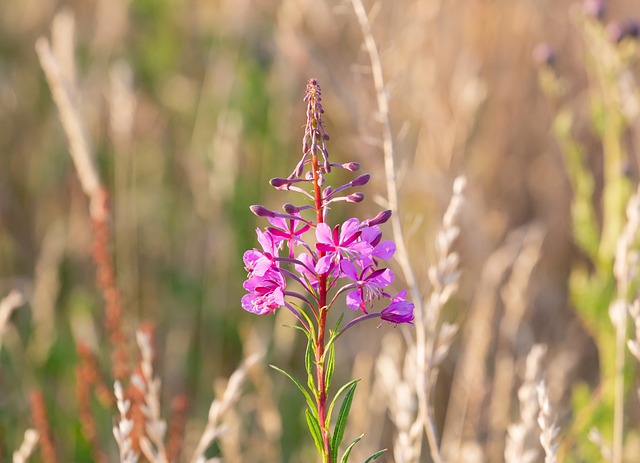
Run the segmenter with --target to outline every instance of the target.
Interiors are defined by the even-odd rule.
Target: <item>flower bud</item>
[[[346,163],[341,165],[341,167],[347,170],[352,172],[356,171],[360,169],[360,164],[356,162],[349,162],[351,163]]]
[[[300,208],[289,203],[287,203],[283,205],[283,210],[288,214],[292,215],[300,212]]]
[[[251,205],[250,209],[252,213],[259,217],[269,217],[273,218],[277,216],[277,213],[268,209],[261,205]]]
[[[367,226],[371,226],[378,225],[385,223],[389,220],[392,214],[392,210],[386,210],[379,213],[373,218],[365,222],[367,222]]]
[[[365,196],[364,194],[360,192],[349,194],[346,198],[348,202],[357,203],[358,203],[364,200]]]
[[[363,174],[354,179],[351,183],[351,186],[362,186],[368,183],[370,179],[370,174]]]
[[[292,182],[288,179],[282,178],[272,178],[269,183],[274,187],[278,189],[280,189],[287,188],[291,183]]]

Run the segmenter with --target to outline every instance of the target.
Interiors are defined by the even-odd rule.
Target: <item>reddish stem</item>
[[[317,396],[318,418],[320,425],[325,454],[323,459],[325,463],[332,463],[331,458],[331,454],[328,423],[326,423],[327,411],[327,394],[325,380],[325,328],[328,309],[327,304],[327,273],[318,276],[319,283],[318,320],[318,333],[315,341],[316,365],[316,376],[319,395]],[[321,191],[318,160],[315,151],[312,155],[312,164],[315,207],[317,215],[317,224],[324,222],[322,191]],[[319,258],[324,257],[325,251],[319,251]]]

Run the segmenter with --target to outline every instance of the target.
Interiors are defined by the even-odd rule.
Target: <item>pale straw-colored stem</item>
[[[64,72],[58,59],[52,50],[49,41],[42,36],[36,42],[35,48],[54,100],[59,112],[61,122],[69,143],[69,150],[84,192],[90,198],[91,204],[90,212],[93,219],[104,220],[105,211],[101,205],[99,192],[101,188],[101,182],[91,151],[81,119],[73,84],[68,77],[69,73]],[[68,36],[65,34],[58,34],[55,36]]]
[[[34,428],[30,428],[25,431],[24,435],[23,440],[20,446],[13,454],[12,459],[13,463],[25,463],[29,458],[32,454],[36,446],[39,439],[39,434]]]
[[[388,206],[394,212],[390,220],[397,249],[395,257],[399,264],[415,305],[416,337],[416,358],[418,371],[416,389],[419,407],[418,414],[423,423],[432,459],[437,463],[442,461],[438,446],[435,428],[429,409],[429,388],[427,384],[426,371],[427,359],[426,344],[427,329],[424,319],[424,305],[421,295],[409,257],[402,230],[400,218],[393,139],[389,109],[389,97],[385,85],[379,52],[371,30],[371,26],[365,9],[361,0],[352,0],[351,2],[361,28],[364,42],[370,59],[372,75],[377,97],[378,114],[382,127],[382,144],[384,159],[387,195]]]

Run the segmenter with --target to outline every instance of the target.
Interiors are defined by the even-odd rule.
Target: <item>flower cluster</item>
[[[373,218],[361,221],[353,217],[338,225],[332,226],[327,223],[329,205],[338,202],[359,203],[365,198],[362,193],[347,190],[367,184],[371,175],[360,175],[348,183],[334,189],[325,185],[325,177],[334,167],[353,172],[361,167],[355,162],[340,164],[330,162],[326,144],[329,137],[323,126],[320,89],[316,80],[312,79],[308,82],[305,100],[307,104],[307,121],[303,144],[303,155],[292,173],[287,178],[273,178],[270,183],[277,189],[298,192],[307,202],[301,205],[285,204],[281,213],[261,206],[252,206],[251,210],[255,215],[267,218],[271,226],[256,230],[261,249],[254,249],[244,252],[244,262],[248,275],[243,287],[249,292],[242,299],[242,307],[249,312],[262,315],[272,313],[280,307],[286,307],[306,326],[305,320],[300,311],[301,304],[311,310],[318,321],[321,312],[329,310],[339,295],[346,293],[346,305],[352,309],[363,313],[356,321],[376,317],[394,324],[412,323],[414,305],[406,300],[406,290],[393,297],[386,289],[394,280],[393,272],[379,264],[391,258],[396,250],[393,241],[383,240],[379,225],[390,219],[391,211],[383,211]],[[297,282],[303,289],[302,293],[287,290],[287,280]],[[380,312],[373,312],[375,301],[388,301]]]

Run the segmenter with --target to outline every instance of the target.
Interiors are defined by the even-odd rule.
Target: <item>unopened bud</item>
[[[362,186],[368,183],[370,179],[370,174],[363,174],[354,179],[351,183],[351,186]]]
[[[289,203],[287,203],[283,205],[283,209],[286,213],[291,215],[296,214],[300,212],[300,208]]]
[[[279,189],[284,187],[288,187],[291,183],[292,182],[288,179],[282,178],[273,178],[270,180],[270,184],[274,187]]]
[[[386,210],[379,213],[373,218],[369,220],[368,221],[367,225],[370,226],[379,225],[387,222],[390,218],[392,214],[392,210]]]
[[[268,209],[261,205],[251,205],[250,209],[252,213],[259,217],[270,217],[272,218],[277,216],[277,213]]]
[[[349,194],[346,198],[348,202],[357,203],[358,203],[364,200],[365,196],[364,194],[360,192]]]
[[[356,171],[360,169],[360,164],[356,162],[349,162],[351,163],[346,163],[341,165],[341,167],[347,170],[352,172]]]

